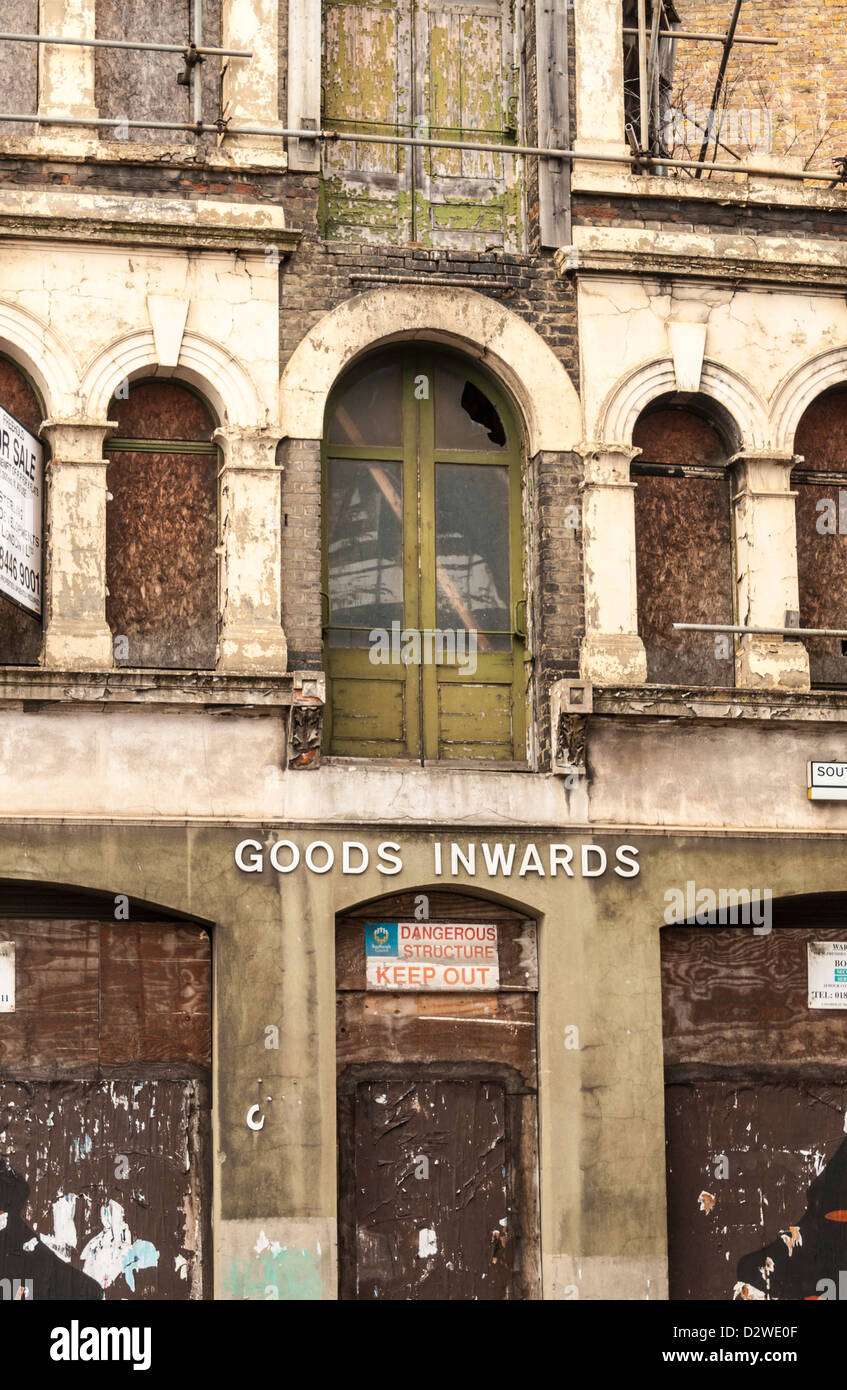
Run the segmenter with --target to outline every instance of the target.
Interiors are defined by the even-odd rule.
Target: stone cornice
[[[736,287],[780,286],[831,294],[847,292],[847,266],[790,260],[766,260],[755,257],[709,253],[614,248],[602,249],[593,246],[589,248],[575,247],[561,248],[554,253],[554,260],[559,276],[660,277],[726,283]],[[706,243],[710,238],[704,233],[701,239]]]
[[[740,688],[725,688],[645,685],[636,687],[593,687],[593,713],[589,719],[599,716],[615,716],[633,719],[650,718],[679,721],[708,720],[730,723],[753,720],[780,726],[816,723],[847,724],[847,691],[786,691],[774,689],[747,690]]]
[[[170,197],[142,197],[103,193],[7,189],[0,191],[0,240],[85,242],[90,245],[146,246],[182,250],[243,251],[263,253],[273,246],[281,258],[291,255],[302,234],[286,227],[282,209],[265,205],[209,200],[196,201]]]
[[[35,667],[0,667],[0,707],[15,704],[50,703],[104,705],[198,706],[223,712],[236,708],[284,708],[293,705],[323,703],[325,686],[322,672],[289,672],[276,675],[222,675],[214,672],[116,669],[105,671],[64,671]]]

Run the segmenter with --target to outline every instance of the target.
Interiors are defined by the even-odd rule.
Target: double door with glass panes
[[[337,755],[519,762],[525,759],[526,642],[522,630],[525,614],[521,578],[520,455],[516,425],[507,403],[490,379],[459,357],[414,348],[392,348],[343,377],[329,405],[324,462],[324,613],[325,665],[329,682],[326,733],[328,751]]]

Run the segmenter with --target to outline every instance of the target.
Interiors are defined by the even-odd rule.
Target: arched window
[[[811,404],[802,417],[795,437],[794,450],[804,461],[793,471],[791,484],[796,493],[797,552],[801,627],[847,629],[847,384],[824,393]],[[803,638],[809,657],[812,685],[841,686],[847,684],[847,640],[838,638]]]
[[[630,467],[634,481],[638,610],[638,630],[647,649],[648,683],[707,686],[734,685],[733,643],[731,636],[673,631],[673,622],[733,623],[731,498],[727,464],[731,451],[715,424],[690,410],[662,401],[641,416],[633,432],[633,444],[643,451]]]
[[[483,759],[510,762],[525,760],[525,688],[521,565],[520,456],[517,426],[507,401],[488,377],[459,357],[415,347],[391,349],[345,375],[330,400],[324,446],[324,509],[325,664],[330,683],[327,736],[330,753],[421,759]]]
[[[43,515],[43,474],[38,499],[25,496],[12,486],[11,505],[17,513],[17,519],[5,514],[9,506],[0,496],[0,567],[9,580],[0,593],[0,665],[38,665],[42,642],[42,617],[33,609],[43,609],[43,588],[42,537],[39,544],[21,537],[21,527],[28,527],[23,509],[31,505]],[[30,435],[36,436],[46,415],[43,406],[31,384],[19,368],[7,359],[0,357],[0,407]],[[22,560],[27,568],[26,592],[21,587],[19,569]],[[7,527],[18,535],[17,543],[10,547],[7,542]],[[2,454],[12,457],[11,449],[5,447]]]
[[[181,383],[150,381],[131,385],[125,396],[112,399],[108,418],[117,422],[116,432],[107,442],[107,621],[113,633],[116,665],[147,668],[208,669],[215,666],[217,630],[218,459],[212,436],[215,424],[207,405]]]

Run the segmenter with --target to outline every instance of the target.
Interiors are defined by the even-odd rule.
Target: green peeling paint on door
[[[491,151],[381,145],[368,141],[367,135],[403,135],[500,144],[517,141],[519,80],[512,9],[509,0],[337,0],[324,6],[323,124],[326,129],[361,135],[360,140],[327,143],[324,156],[321,207],[323,235],[333,239],[376,242],[397,241],[475,250],[494,245],[513,252],[522,248],[522,159]]]

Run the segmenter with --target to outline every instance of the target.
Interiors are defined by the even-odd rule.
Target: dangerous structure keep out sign
[[[495,990],[499,987],[499,965],[497,927],[489,924],[413,922],[369,922],[365,924],[366,942],[367,988],[374,990],[454,991]]]

